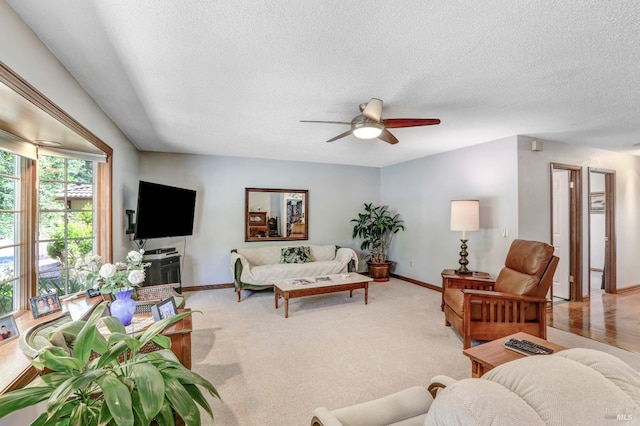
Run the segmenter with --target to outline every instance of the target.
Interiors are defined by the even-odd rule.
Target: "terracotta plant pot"
[[[368,269],[370,277],[374,279],[375,282],[384,282],[389,281],[390,271],[390,267],[393,262],[388,262],[378,263],[368,262]]]

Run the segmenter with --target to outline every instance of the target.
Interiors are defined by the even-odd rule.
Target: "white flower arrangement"
[[[87,259],[86,263],[83,267],[78,269],[78,277],[88,284],[92,284],[94,289],[100,289],[102,293],[113,293],[137,287],[145,281],[145,269],[151,263],[143,263],[144,250],[138,251],[130,251],[126,257],[126,262],[106,263],[103,264],[100,256],[92,256]]]

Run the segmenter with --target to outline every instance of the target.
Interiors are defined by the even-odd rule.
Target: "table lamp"
[[[467,257],[468,257],[466,231],[479,231],[479,200],[451,200],[451,213],[450,230],[455,231],[462,231],[460,258],[459,262],[460,267],[455,273],[462,274],[470,274],[473,272],[467,269],[468,262]]]

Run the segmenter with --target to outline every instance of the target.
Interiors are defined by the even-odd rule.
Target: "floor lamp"
[[[455,231],[462,231],[460,258],[459,262],[460,267],[455,273],[462,274],[470,274],[473,272],[467,269],[468,262],[467,255],[468,257],[466,231],[479,231],[479,200],[451,200],[451,215],[450,230]]]

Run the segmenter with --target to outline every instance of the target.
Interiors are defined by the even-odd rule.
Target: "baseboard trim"
[[[637,292],[640,292],[640,284],[636,284],[638,285],[635,285],[627,287],[621,289],[617,289],[616,294],[639,293]]]
[[[221,284],[216,284],[197,286],[192,286],[182,287],[182,292],[189,291],[216,290],[220,289],[229,288],[233,288],[235,287],[234,283],[223,283]],[[399,279],[403,280],[416,285],[430,289],[435,291],[442,292],[441,287],[437,286],[421,281],[415,279],[392,273],[389,276]],[[357,272],[364,276],[369,274],[366,272]],[[640,289],[640,286],[637,287]]]
[[[233,288],[235,287],[233,283],[225,283],[221,284],[214,284],[210,285],[194,286],[182,287],[182,292],[189,291],[213,290],[214,290],[226,288]]]
[[[390,276],[399,279],[403,280],[416,285],[430,289],[435,291],[442,292],[442,288],[431,284],[397,274],[391,273]]]

